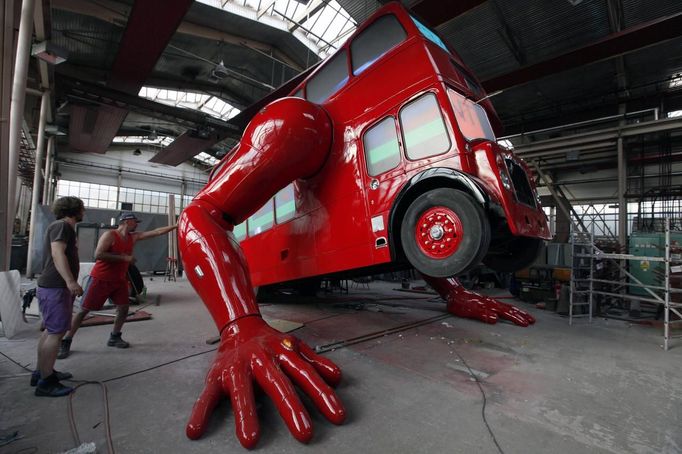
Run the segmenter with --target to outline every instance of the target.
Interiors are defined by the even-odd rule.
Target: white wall
[[[187,181],[187,194],[194,194],[205,184],[208,178],[208,173],[197,167],[184,163],[176,167],[148,162],[156,154],[156,150],[145,150],[140,146],[141,156],[132,155],[134,149],[109,151],[105,154],[60,152],[58,157],[59,171],[63,180],[67,180],[116,186],[118,181],[118,171],[120,167],[122,179],[121,186],[132,188],[174,193],[180,193],[180,189],[182,180]]]

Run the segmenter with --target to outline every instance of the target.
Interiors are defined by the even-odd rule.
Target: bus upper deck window
[[[306,95],[308,100],[318,104],[323,102],[342,87],[349,79],[347,67],[346,51],[342,50],[329,61],[324,63],[320,71],[309,80],[306,86]]]
[[[494,133],[490,124],[484,108],[451,89],[448,89],[448,95],[452,104],[456,119],[460,130],[467,140],[482,138],[494,141],[496,140]]]
[[[290,95],[291,97],[304,98],[303,93],[303,89],[301,88],[294,93]]]
[[[368,172],[369,176],[376,176],[398,166],[400,162],[400,153],[394,117],[387,117],[369,129],[365,134],[363,140]]]
[[[445,44],[438,35],[414,17],[410,16],[415,24],[422,35],[440,47],[448,53],[450,52]]]
[[[395,16],[391,15],[385,15],[377,20],[357,36],[351,44],[351,55],[353,71],[355,75],[359,74],[392,48],[406,39],[407,35],[405,31]]]
[[[400,112],[400,116],[406,152],[409,159],[416,160],[445,153],[450,149],[451,143],[436,97],[433,93],[427,93],[404,107]]]

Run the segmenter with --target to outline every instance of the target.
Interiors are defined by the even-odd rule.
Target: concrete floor
[[[499,453],[482,418],[483,395],[462,361],[478,374],[487,399],[485,417],[503,453],[682,453],[682,372],[682,339],[673,344],[672,350],[663,353],[661,330],[601,318],[588,325],[582,321],[570,328],[566,319],[519,302],[519,306],[535,314],[538,324],[524,329],[505,322],[492,325],[454,317],[325,353],[343,369],[344,379],[337,391],[348,411],[348,421],[340,427],[330,424],[308,404],[316,433],[310,445],[301,445],[291,437],[272,404],[264,397],[258,397],[262,436],[256,451],[278,453],[322,452],[337,453]],[[106,380],[113,443],[117,453],[180,453],[245,452],[234,435],[233,418],[227,401],[217,409],[205,437],[190,442],[183,433],[186,421],[214,355],[206,340],[217,334],[211,319],[186,280],[169,283],[157,277],[145,279],[150,295],[160,295],[161,305],[146,307],[154,319],[126,324],[123,337],[133,344],[127,351],[105,346],[110,325],[83,328],[77,335],[70,358],[56,362],[58,370],[71,371],[78,380]],[[294,334],[314,346],[380,331],[441,314],[445,305],[422,295],[395,291],[396,283],[372,282],[369,290],[351,289],[349,295],[329,295],[300,303],[282,302],[262,305],[263,315],[306,324]],[[59,453],[77,446],[71,436],[67,415],[67,399],[36,398],[28,384],[28,373],[0,355],[0,438],[17,430],[22,438],[1,448],[2,453]],[[72,398],[81,442],[95,441],[99,452],[106,452],[103,399],[98,385],[81,387]],[[1,353],[33,369],[38,332],[36,324],[13,340],[0,339]],[[362,310],[353,306],[365,301]]]

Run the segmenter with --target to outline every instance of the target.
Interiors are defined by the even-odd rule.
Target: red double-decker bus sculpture
[[[464,290],[455,277],[481,262],[497,270],[512,271],[530,265],[550,231],[526,165],[494,140],[500,123],[482,88],[454,51],[397,3],[390,3],[371,16],[338,51],[309,74],[288,96],[270,103],[253,117],[237,146],[216,166],[206,186],[182,212],[179,223],[180,248],[186,275],[212,315],[221,333],[221,345],[187,425],[187,435],[193,439],[202,436],[213,408],[223,396],[230,396],[238,437],[243,447],[254,448],[260,433],[253,393],[254,381],[268,394],[294,437],[304,443],[312,438],[311,419],[293,387],[292,380],[332,423],[344,422],[345,410],[332,388],[342,378],[339,367],[293,336],[278,332],[262,321],[253,288],[280,282],[317,283],[322,276],[364,275],[412,265],[446,301],[449,313],[493,323],[502,317],[524,327],[534,322],[532,315],[502,302]]]

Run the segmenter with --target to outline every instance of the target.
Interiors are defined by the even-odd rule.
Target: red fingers
[[[193,407],[189,422],[186,427],[186,434],[189,439],[197,439],[201,437],[205,431],[210,416],[223,395],[221,385],[213,374],[212,369],[207,377],[205,386],[200,396],[195,403]]]
[[[236,434],[242,446],[248,449],[254,448],[258,441],[260,434],[260,429],[257,415],[251,376],[246,372],[245,368],[239,368],[235,367],[228,370],[224,370],[222,376],[223,387],[226,394],[230,395],[235,422],[235,428]]]
[[[315,369],[324,379],[329,384],[335,387],[340,383],[342,376],[340,368],[330,360],[318,354],[304,342],[299,342],[299,352],[302,357],[311,364],[312,364]]]
[[[293,386],[289,380],[271,358],[264,355],[260,355],[252,359],[251,366],[253,370],[255,379],[276,406],[280,415],[285,422],[291,433],[297,440],[303,443],[308,443],[312,437],[313,433],[311,421],[307,411],[301,402]]]
[[[279,356],[281,367],[287,374],[313,401],[321,413],[331,422],[338,425],[343,423],[346,415],[345,409],[335,393],[332,389],[317,373],[314,367],[301,358],[293,352],[285,352]]]

